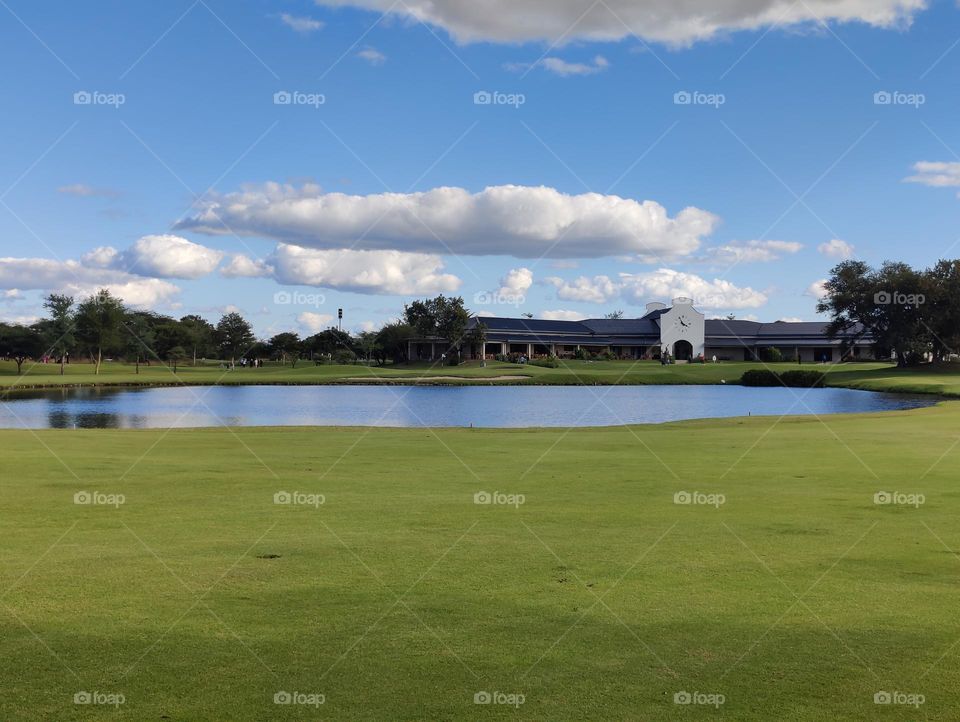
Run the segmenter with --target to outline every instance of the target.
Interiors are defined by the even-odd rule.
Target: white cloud
[[[0,258],[0,289],[39,290],[45,292],[59,292],[81,298],[91,295],[101,288],[105,288],[130,305],[150,307],[170,302],[180,291],[178,287],[166,281],[155,278],[144,278],[112,268],[105,268],[73,260],[62,261],[42,258],[8,258]],[[104,251],[99,249],[89,256]]]
[[[960,186],[960,162],[936,162],[922,161],[914,164],[913,169],[916,174],[905,178],[905,182],[912,182],[934,187],[947,187]]]
[[[14,288],[0,292],[0,298],[7,302],[20,300],[23,299],[23,295],[19,289]]]
[[[410,295],[454,292],[460,287],[462,281],[454,275],[442,273],[444,260],[436,255],[387,251],[315,250],[286,244],[279,244],[276,250],[267,260],[275,279],[282,284],[317,286],[360,293]]]
[[[687,44],[712,37],[723,32],[776,26],[785,27],[798,24],[819,25],[824,22],[860,22],[884,28],[907,26],[917,12],[927,7],[927,0],[758,0],[613,0],[591,6],[582,0],[466,0],[408,0],[399,4],[392,0],[315,0],[318,5],[338,7],[349,6],[390,13],[444,28],[460,43],[485,41],[520,43],[527,41],[570,42],[579,40],[614,41],[634,35],[671,44]]]
[[[547,310],[540,314],[541,318],[547,320],[555,320],[578,321],[588,318],[587,315],[576,311],[566,310]]]
[[[268,277],[272,275],[272,270],[268,263],[260,259],[252,259],[245,255],[241,254],[234,254],[226,264],[220,270],[221,275],[228,278],[249,277]]]
[[[818,252],[827,257],[839,259],[848,259],[853,257],[855,249],[854,246],[840,239],[833,239],[828,242],[818,245]]]
[[[232,233],[273,238],[285,243],[320,249],[343,249],[355,243],[357,249],[469,255],[506,255],[522,258],[564,258],[640,254],[662,260],[688,255],[697,250],[703,237],[711,234],[720,220],[712,213],[689,206],[671,218],[659,203],[591,193],[568,195],[549,187],[493,186],[476,193],[451,186],[416,193],[386,193],[364,196],[322,192],[315,184],[300,188],[272,183],[214,198],[192,218],[184,220],[178,227],[213,234]]]
[[[804,319],[797,317],[783,317],[778,321],[791,323],[798,322],[803,322]]]
[[[619,297],[632,304],[641,305],[657,300],[667,302],[678,297],[694,298],[695,304],[703,308],[758,308],[768,301],[766,294],[748,287],[741,287],[722,279],[708,280],[696,275],[666,268],[660,268],[655,271],[635,274],[620,273],[616,280],[602,274],[591,278],[582,276],[571,282],[555,277],[544,279],[556,288],[559,299],[582,302],[607,303]]]
[[[329,314],[323,314],[312,312],[302,312],[297,317],[297,321],[303,331],[310,334],[315,334],[330,328],[334,317]]]
[[[572,282],[556,277],[548,278],[544,280],[557,289],[557,298],[564,300],[597,303],[605,303],[617,297],[621,290],[620,285],[605,275],[599,275],[592,278],[581,276]]]
[[[500,279],[500,287],[498,291],[498,295],[503,296],[522,296],[529,290],[533,283],[533,272],[529,269],[525,267],[511,269],[505,276]]]
[[[381,327],[376,323],[367,319],[366,321],[361,321],[358,327],[361,332],[372,332],[376,331]]]
[[[603,71],[609,67],[609,63],[603,56],[597,55],[590,63],[572,63],[556,57],[548,57],[540,61],[540,65],[548,71],[563,77],[574,75],[590,75]]]
[[[214,271],[222,258],[224,253],[192,242],[180,237],[171,235],[149,235],[141,238],[129,249],[113,261],[114,266],[140,275],[163,278],[196,279],[207,275]]]
[[[292,15],[287,13],[280,14],[281,21],[286,25],[297,32],[306,34],[320,30],[325,26],[323,22],[309,17]]]
[[[743,262],[768,262],[778,260],[785,254],[795,254],[803,248],[803,244],[797,242],[773,240],[751,240],[746,242],[734,241],[724,245],[708,249],[707,254],[708,259],[714,262],[726,264],[733,264]]]
[[[764,305],[768,300],[766,294],[748,287],[739,287],[728,281],[721,279],[708,280],[696,275],[666,268],[662,268],[652,272],[635,274],[620,273],[621,294],[629,303],[644,304],[651,300],[661,300],[665,302],[678,297],[687,297],[693,299],[696,305],[702,308],[721,308],[726,309],[757,308]]]
[[[804,295],[819,299],[824,298],[827,294],[825,287],[828,279],[821,279],[810,284],[804,294]]]
[[[356,56],[361,59],[365,60],[372,65],[382,65],[387,59],[386,55],[372,47],[367,47],[357,53]]]

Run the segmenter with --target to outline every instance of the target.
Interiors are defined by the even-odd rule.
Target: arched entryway
[[[684,340],[679,340],[674,344],[673,355],[675,361],[691,361],[693,357],[693,348],[691,342]]]

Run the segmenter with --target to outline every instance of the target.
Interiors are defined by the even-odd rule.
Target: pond
[[[936,398],[830,388],[822,389],[752,388],[735,386],[594,386],[590,387],[528,386],[235,386],[135,388],[82,388],[8,393],[0,398],[0,428],[148,428],[233,426],[335,426],[434,427],[561,427],[656,423],[699,418],[740,416],[856,413],[915,408],[935,404]]]

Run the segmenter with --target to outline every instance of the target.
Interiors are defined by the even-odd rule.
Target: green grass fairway
[[[883,415],[711,420],[647,427],[565,430],[220,429],[175,431],[0,431],[0,680],[0,720],[528,719],[533,720],[956,720],[960,706],[960,447],[960,401]],[[873,704],[879,691],[924,695],[921,708]],[[121,708],[74,704],[80,691],[124,695]],[[277,692],[325,695],[321,707],[273,704]],[[75,492],[125,495],[120,507],[74,504]],[[321,506],[274,504],[278,491],[326,495]],[[677,491],[725,495],[721,506],[674,504]],[[725,696],[720,708],[673,704],[679,692]],[[921,506],[874,504],[879,491],[926,495]],[[478,691],[525,696],[522,706],[473,704]],[[473,503],[480,491],[526,496],[522,506]]]
[[[564,361],[558,369],[494,362],[484,367],[473,361],[456,367],[422,364],[403,366],[369,367],[361,365],[315,365],[301,361],[294,370],[287,366],[269,365],[262,368],[227,371],[216,364],[179,367],[176,374],[162,365],[142,366],[138,375],[134,366],[121,363],[105,363],[99,376],[94,374],[93,366],[86,364],[70,364],[64,377],[59,375],[59,367],[51,364],[25,365],[23,375],[18,376],[13,362],[0,362],[0,388],[28,388],[69,385],[289,384],[370,383],[386,381],[400,383],[427,377],[430,383],[516,383],[562,385],[656,384],[699,384],[736,383],[746,370],[768,368],[781,371],[799,368],[821,370],[828,373],[828,384],[880,391],[897,391],[960,396],[960,365],[898,369],[890,363],[866,363],[823,365],[770,364],[735,362],[662,366],[656,361],[629,362],[625,361],[603,362]],[[522,377],[499,382],[490,380],[505,377]]]

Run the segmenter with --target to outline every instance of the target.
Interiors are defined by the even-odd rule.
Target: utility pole
[[[338,308],[338,331],[342,331],[343,308]]]

